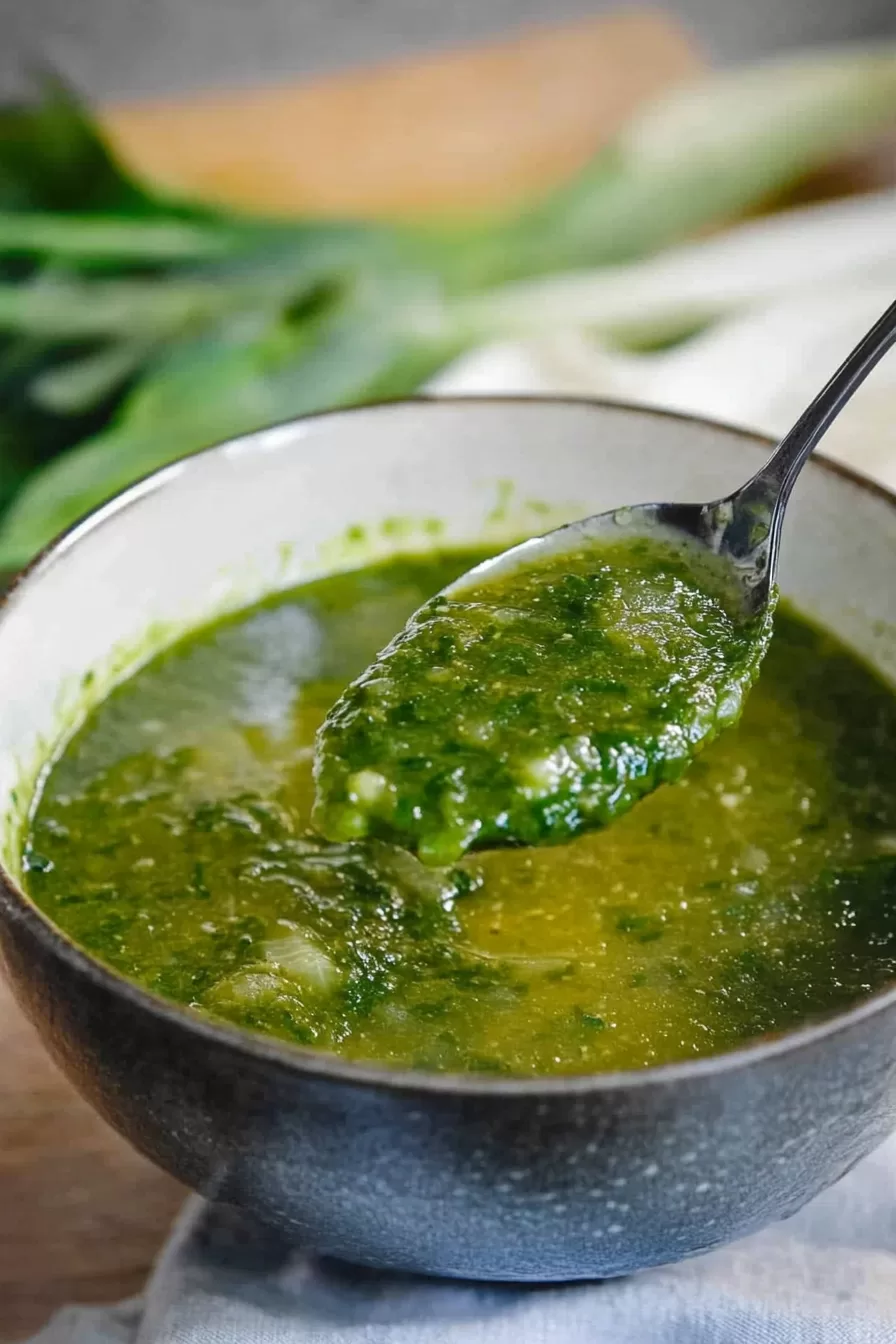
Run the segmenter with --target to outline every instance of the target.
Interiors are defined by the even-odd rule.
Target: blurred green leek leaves
[[[446,363],[486,335],[538,329],[544,293],[535,291],[529,312],[519,281],[590,269],[615,266],[619,291],[620,266],[749,211],[896,120],[896,49],[828,51],[710,76],[648,108],[570,182],[511,215],[484,223],[410,226],[343,220],[270,221],[168,198],[134,179],[112,156],[86,110],[58,80],[46,80],[38,103],[0,112],[0,569],[15,569],[64,527],[145,473],[217,440],[295,415],[414,392]],[[616,324],[651,339],[651,297],[642,284],[632,286],[631,311],[616,312]],[[656,320],[658,338],[677,327],[666,300]],[[693,304],[682,294],[682,333],[693,326]]]

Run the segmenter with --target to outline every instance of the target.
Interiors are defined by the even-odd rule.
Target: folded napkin
[[[737,1344],[892,1344],[896,1339],[896,1135],[836,1185],[790,1219],[738,1243],[690,1261],[619,1280],[548,1287],[495,1286],[408,1278],[371,1272],[320,1259],[230,1209],[190,1199],[149,1282],[144,1300],[105,1310],[69,1308],[59,1314],[32,1344]]]

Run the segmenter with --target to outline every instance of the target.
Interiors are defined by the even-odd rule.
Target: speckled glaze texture
[[[373,1266],[494,1280],[559,1280],[619,1275],[698,1253],[786,1217],[845,1172],[896,1125],[896,991],[889,991],[834,1019],[729,1055],[635,1074],[523,1081],[393,1073],[353,1065],[222,1028],[151,998],[72,948],[30,903],[7,872],[0,888],[0,944],[16,994],[58,1062],[102,1115],[146,1155],[204,1194],[240,1205],[323,1252]],[[896,554],[896,506],[887,496],[820,466],[803,508],[847,550],[852,528],[860,608],[845,602],[839,628],[870,656],[889,598],[877,572],[889,546]],[[667,453],[689,441],[684,420],[602,407],[469,405],[447,427],[455,435],[467,425],[492,435],[504,413],[515,452],[529,423],[550,457],[566,426],[585,435],[592,421],[607,441],[594,462],[583,456],[582,513],[600,506],[600,458],[633,421]],[[66,601],[65,566],[98,530],[83,532],[24,580],[0,621],[0,695],[45,734],[48,721],[12,656],[25,656],[40,607],[34,589],[49,582],[51,602]],[[766,445],[718,426],[691,426],[691,434],[715,444],[730,477],[745,476]],[[792,561],[789,584],[812,611],[813,549]],[[149,544],[167,509],[141,533],[139,499],[127,503],[134,546]],[[418,404],[402,410],[431,435],[440,410]],[[695,498],[711,492],[698,461],[684,485]],[[656,479],[643,481],[630,466],[627,498],[643,498]],[[830,617],[839,598],[826,589],[817,609]],[[351,425],[384,412],[357,412]],[[715,464],[717,483],[726,483],[723,462]],[[177,479],[152,497],[181,489]]]
[[[757,1057],[745,1066],[703,1070],[695,1076],[606,1088],[585,1082],[513,1095],[469,1086],[463,1090],[350,1082],[289,1065],[288,1059],[248,1052],[238,1041],[214,1039],[181,1014],[154,1014],[57,954],[28,921],[6,920],[2,936],[6,958],[23,1004],[42,1031],[56,1059],[103,1115],[144,1153],[195,1188],[244,1206],[322,1251],[369,1265],[472,1278],[556,1280],[617,1275],[699,1253],[794,1212],[879,1142],[896,1122],[896,1005],[792,1051]]]

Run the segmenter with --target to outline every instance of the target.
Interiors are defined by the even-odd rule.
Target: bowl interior
[[[0,812],[7,818],[0,839],[0,860],[18,877],[21,825],[41,764],[82,715],[122,676],[190,626],[299,581],[392,552],[491,540],[499,543],[607,508],[647,500],[704,500],[724,494],[745,480],[770,451],[765,440],[716,425],[613,405],[574,401],[462,400],[403,403],[323,416],[249,436],[170,467],[130,491],[79,526],[31,570],[8,600],[0,626]],[[889,497],[820,463],[812,463],[797,485],[785,531],[780,586],[803,612],[829,627],[896,684],[896,594],[890,578],[896,547],[896,507]]]

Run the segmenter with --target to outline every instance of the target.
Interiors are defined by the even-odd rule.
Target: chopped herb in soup
[[[45,775],[26,846],[26,881],[32,897],[76,943],[159,995],[215,1018],[354,1059],[425,1069],[528,1075],[642,1067],[726,1050],[758,1034],[783,1030],[865,996],[896,976],[896,700],[892,691],[834,640],[784,609],[740,722],[713,741],[678,781],[659,788],[612,825],[551,847],[486,849],[440,869],[379,838],[329,843],[311,831],[313,745],[318,728],[337,698],[421,603],[481,557],[455,554],[401,559],[315,582],[188,637],[127,680],[94,711]]]
[[[510,843],[557,843],[614,820],[659,784],[677,779],[699,750],[738,718],[771,636],[771,611],[748,623],[731,616],[717,580],[684,549],[641,538],[594,545],[477,581],[431,599],[341,697],[325,719],[317,743],[315,825],[333,841],[377,836],[412,848],[426,864],[450,864],[468,850]]]

